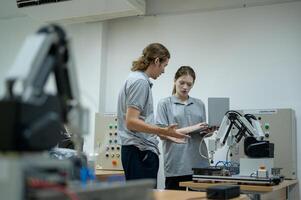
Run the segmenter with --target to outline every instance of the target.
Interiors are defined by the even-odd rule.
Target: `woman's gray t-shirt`
[[[209,163],[208,159],[203,158],[199,153],[199,147],[202,136],[198,133],[193,133],[190,138],[187,139],[187,143],[183,144],[179,144],[172,142],[168,140],[162,140],[163,144],[164,158],[164,162],[165,176],[168,177],[189,175],[193,174],[192,168],[198,167],[208,167]],[[177,97],[173,96],[162,99],[159,102],[157,108],[156,124],[163,127],[168,126],[172,124],[178,124],[178,128],[181,128],[197,124],[202,122],[206,122],[206,113],[204,103],[199,99],[194,98],[190,97],[189,98],[186,104],[182,103]],[[208,156],[207,147],[204,141],[201,146],[201,151],[204,156]]]

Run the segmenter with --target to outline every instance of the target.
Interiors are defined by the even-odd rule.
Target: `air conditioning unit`
[[[63,1],[71,1],[69,0],[17,0],[17,6],[18,8],[32,6],[40,5],[48,3],[55,3]]]
[[[66,24],[73,23],[99,21],[116,18],[132,16],[141,15],[145,14],[145,0],[17,0],[17,5],[20,11],[25,14],[33,18],[43,22],[62,23]]]

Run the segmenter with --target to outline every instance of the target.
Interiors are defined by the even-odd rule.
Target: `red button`
[[[113,160],[112,163],[113,166],[116,166],[117,165],[117,161],[115,160]]]

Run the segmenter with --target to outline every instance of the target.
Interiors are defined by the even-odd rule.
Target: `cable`
[[[215,166],[216,168],[220,162],[221,164],[222,162],[224,168],[225,166],[225,162],[223,161],[218,161]]]
[[[238,162],[232,161],[231,160],[231,165],[234,167],[239,167],[240,164]]]
[[[226,154],[226,162],[228,162],[229,153],[231,148],[233,147],[231,146],[229,146]]]
[[[211,134],[211,132],[207,132],[209,133],[203,134],[205,135],[201,134],[201,133],[199,134],[203,136],[200,142],[199,148],[199,152],[200,156],[208,160],[209,160],[209,156],[206,156],[202,154],[201,147],[204,140],[206,136],[206,135]]]

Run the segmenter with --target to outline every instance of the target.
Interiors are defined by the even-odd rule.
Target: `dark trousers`
[[[159,166],[159,160],[158,155],[148,150],[144,151],[140,151],[136,146],[130,145],[125,145],[127,146],[122,146],[121,151],[121,155],[122,163],[125,174],[126,180],[147,179],[154,179],[157,183],[157,177]]]
[[[165,189],[176,190],[186,190],[186,188],[184,187],[179,187],[179,182],[190,181],[192,181],[192,175],[186,175],[184,176],[167,177],[166,176],[165,183]]]

